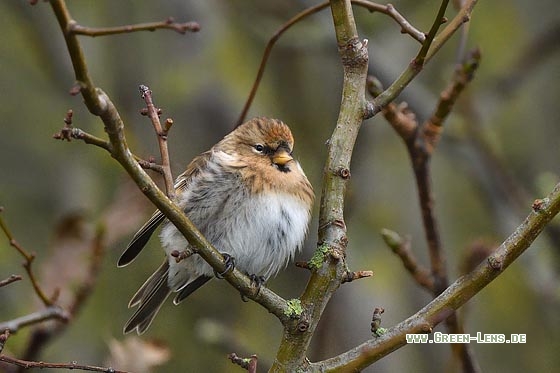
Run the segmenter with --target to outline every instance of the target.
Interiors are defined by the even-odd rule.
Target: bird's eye
[[[261,144],[258,144],[254,145],[254,148],[257,152],[262,153],[264,150],[264,146]]]

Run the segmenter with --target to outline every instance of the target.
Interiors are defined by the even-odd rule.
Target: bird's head
[[[237,154],[249,165],[253,165],[257,167],[267,167],[271,172],[270,167],[284,173],[290,172],[296,164],[292,156],[294,141],[292,134],[288,126],[278,119],[261,118],[252,119],[242,124],[223,139],[222,144],[228,153],[233,154]]]

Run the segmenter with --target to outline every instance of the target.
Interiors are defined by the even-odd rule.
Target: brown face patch
[[[294,140],[291,132],[288,126],[279,120],[260,117],[258,118],[254,118],[238,127],[235,132],[237,132],[239,142],[250,145],[254,145],[260,143],[274,150],[281,146],[287,147],[291,152],[293,148]]]

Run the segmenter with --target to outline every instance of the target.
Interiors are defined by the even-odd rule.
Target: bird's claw
[[[266,281],[265,277],[264,276],[260,276],[253,274],[247,274],[251,282],[251,285],[256,287],[257,289],[256,294],[258,295],[260,291],[261,287]],[[247,302],[248,300],[245,296],[244,294],[241,294],[242,301]]]
[[[219,279],[223,279],[225,275],[226,274],[231,271],[235,268],[235,258],[230,255],[226,253],[222,253],[222,255],[224,259],[224,265],[225,269],[221,272],[216,272],[218,271],[214,270],[215,277]]]
[[[251,279],[251,285],[257,287],[257,292],[266,281],[265,277],[264,276],[260,276],[253,274],[247,276]]]

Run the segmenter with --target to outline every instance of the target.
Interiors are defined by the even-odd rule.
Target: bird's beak
[[[293,160],[292,156],[284,149],[283,148],[279,148],[274,154],[272,158],[273,163],[277,165],[282,166],[286,165],[289,161]]]

